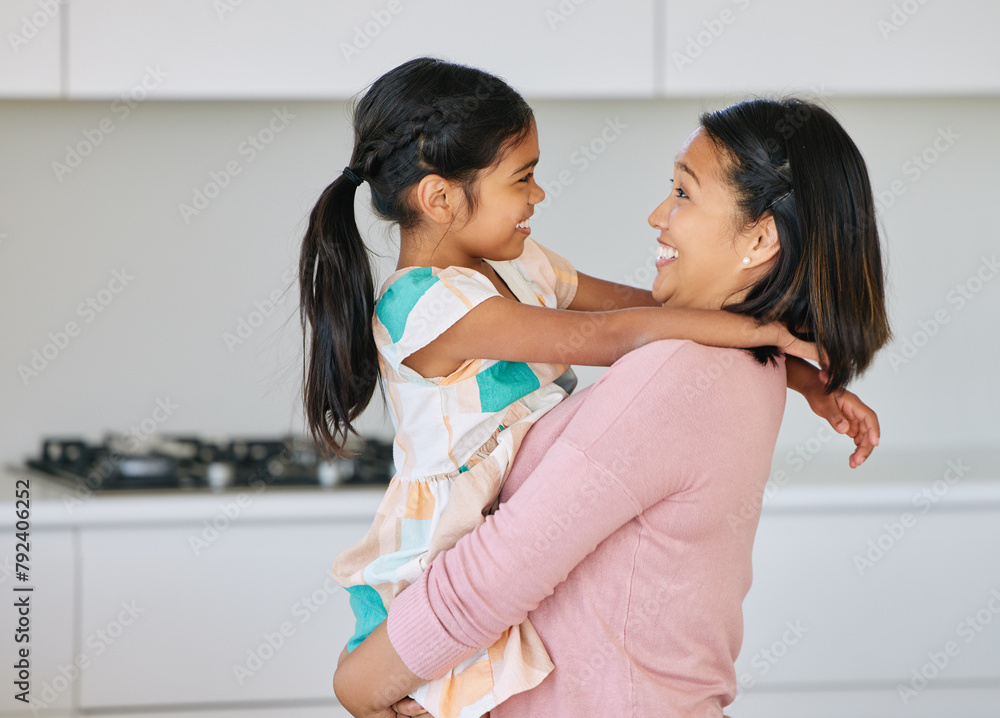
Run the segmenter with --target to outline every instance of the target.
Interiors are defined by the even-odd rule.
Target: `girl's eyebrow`
[[[510,174],[513,176],[518,174],[536,165],[539,161],[539,157],[535,157],[535,158],[513,172]]]
[[[700,186],[700,182],[697,176],[690,167],[690,166],[682,161],[675,161],[675,167],[678,167],[693,178],[694,182]]]

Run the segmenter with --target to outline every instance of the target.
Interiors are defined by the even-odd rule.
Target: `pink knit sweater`
[[[427,572],[392,603],[388,619],[389,638],[406,665],[420,677],[434,679],[481,647],[490,646],[505,628],[530,618],[557,668],[536,689],[513,697],[492,711],[492,718],[552,716],[719,717],[736,695],[734,663],[742,643],[742,602],[751,584],[751,550],[785,399],[785,364],[764,367],[740,350],[709,348],[685,341],[659,341],[626,355],[591,387],[563,402],[530,430],[515,461],[497,512],[450,550],[438,556]]]

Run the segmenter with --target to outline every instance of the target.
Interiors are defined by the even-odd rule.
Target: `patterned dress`
[[[395,474],[379,507],[373,525],[359,543],[337,555],[332,575],[349,591],[357,628],[347,647],[352,651],[387,616],[387,609],[394,597],[422,574],[434,557],[480,524],[493,509],[520,442],[532,424],[568,395],[577,381],[569,366],[479,359],[468,360],[447,377],[424,378],[401,363],[411,354],[426,346],[482,301],[501,295],[484,275],[464,267],[411,267],[396,271],[384,283],[372,322],[396,434],[394,445]],[[554,667],[529,621],[507,630],[497,643],[473,656],[442,678],[421,686],[412,696],[436,718],[478,718],[508,697],[537,686]],[[566,309],[577,292],[576,269],[566,260],[528,238],[522,256],[510,262],[490,262],[520,302]]]

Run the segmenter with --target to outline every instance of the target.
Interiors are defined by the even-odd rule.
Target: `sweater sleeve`
[[[452,549],[439,555],[426,572],[394,601],[388,613],[388,634],[396,651],[412,672],[427,680],[437,678],[482,647],[492,645],[506,628],[520,624],[602,541],[649,506],[683,490],[708,460],[704,456],[724,406],[713,399],[718,390],[687,391],[694,373],[705,366],[704,348],[689,342],[667,341],[652,343],[623,357],[596,383],[540,463],[510,500]]]

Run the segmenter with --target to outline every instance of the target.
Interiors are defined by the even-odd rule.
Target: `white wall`
[[[176,405],[157,430],[217,434],[272,434],[299,428],[300,336],[292,275],[306,216],[320,191],[344,165],[351,148],[347,105],[339,102],[144,102],[124,116],[107,102],[3,101],[0,105],[0,296],[3,307],[0,461],[16,462],[35,450],[42,434],[98,434],[156,422],[157,399]],[[983,258],[1000,257],[996,216],[1000,146],[1000,98],[830,99],[828,103],[860,145],[879,192],[902,190],[883,214],[895,344],[884,352],[855,389],[880,412],[884,436],[881,453],[997,446],[1000,429],[996,357],[1000,352],[1000,278],[977,280]],[[543,154],[537,175],[550,192],[533,225],[535,236],[572,259],[581,270],[617,281],[650,282],[653,236],[645,216],[667,193],[673,155],[700,113],[738,98],[699,100],[535,102]],[[821,425],[801,401],[791,396],[777,456],[815,436]],[[260,302],[292,285],[282,304],[230,352],[224,339]],[[178,208],[228,166],[240,170],[203,211],[185,220]],[[35,375],[24,379],[18,371],[73,321],[80,331]],[[114,129],[70,172],[57,172],[52,163],[67,162],[67,146],[81,142],[103,122]],[[100,313],[88,313],[79,305],[108,286],[116,269],[134,277]],[[283,129],[254,157],[241,144],[287,110]],[[620,135],[587,165],[577,148],[595,142],[609,122],[621,125]],[[923,345],[920,326],[936,316],[949,320],[910,358],[901,358],[905,340]],[[368,234],[374,247],[391,253],[391,233],[374,223]],[[377,409],[363,422],[368,431],[388,432]],[[962,307],[952,292],[958,284],[979,290]],[[563,169],[574,179],[560,191],[552,184]],[[918,171],[911,158],[924,153],[935,162]],[[837,441],[827,454],[846,457],[848,441]],[[588,382],[600,371],[583,369]]]

